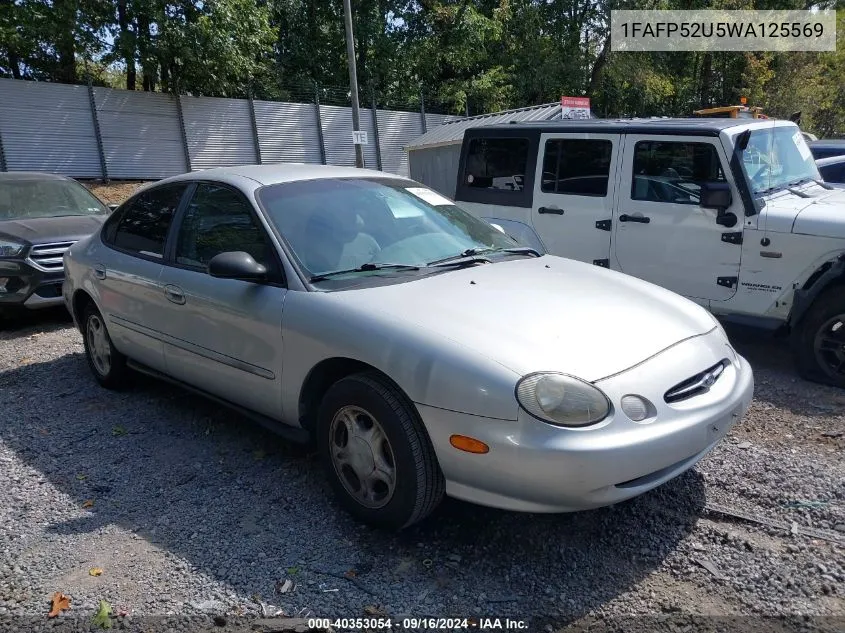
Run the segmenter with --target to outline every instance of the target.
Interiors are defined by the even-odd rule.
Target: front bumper
[[[64,270],[47,272],[37,269],[24,260],[0,260],[0,278],[4,279],[3,288],[0,292],[0,310],[4,307],[21,306],[31,309],[36,309],[54,306],[63,304],[62,286],[64,278]]]
[[[719,331],[684,341],[629,370],[596,383],[609,397],[614,407],[610,416],[599,424],[583,429],[560,428],[540,421],[521,410],[516,421],[490,419],[417,405],[430,435],[446,480],[446,492],[451,496],[484,505],[511,510],[535,512],[568,512],[610,505],[637,496],[681,474],[700,460],[722,439],[747,410],[753,395],[753,374],[747,362],[727,345]],[[678,383],[726,358],[731,362],[707,393],[668,405],[662,395]],[[621,397],[630,393],[645,397],[653,404],[657,414],[639,423],[631,421],[619,408]],[[448,440],[452,434],[466,435],[483,441],[491,448],[487,454],[472,454],[453,448]]]

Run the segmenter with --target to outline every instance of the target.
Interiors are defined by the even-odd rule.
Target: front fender
[[[803,287],[794,291],[792,309],[789,319],[790,326],[795,327],[801,320],[818,295],[836,280],[845,277],[845,253],[840,253],[836,258],[825,263],[810,276]]]
[[[514,389],[519,376],[513,371],[454,340],[449,340],[428,330],[391,320],[380,315],[376,306],[366,313],[333,300],[329,293],[305,292],[291,292],[286,299],[283,327],[283,342],[285,353],[282,386],[284,419],[297,419],[300,394],[311,370],[322,361],[335,358],[351,359],[372,366],[392,379],[414,403],[491,418],[515,420],[519,411]]]

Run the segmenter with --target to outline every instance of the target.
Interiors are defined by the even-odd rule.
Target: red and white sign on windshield
[[[587,97],[571,97],[561,96],[561,103],[562,119],[590,119],[590,99]]]

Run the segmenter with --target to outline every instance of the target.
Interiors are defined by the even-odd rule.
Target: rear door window
[[[603,197],[607,195],[613,145],[611,141],[603,139],[552,139],[545,142],[541,191],[549,193]]]
[[[169,229],[186,188],[185,183],[174,183],[154,188],[140,194],[130,202],[122,211],[112,230],[107,231],[107,242],[121,250],[147,257],[162,259]]]

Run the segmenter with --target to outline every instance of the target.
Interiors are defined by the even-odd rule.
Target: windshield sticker
[[[811,157],[811,151],[807,145],[799,131],[794,134],[792,138],[803,160],[805,161]]]
[[[410,193],[416,196],[431,205],[436,206],[449,205],[454,207],[454,203],[447,198],[432,190],[420,187],[405,188]]]

